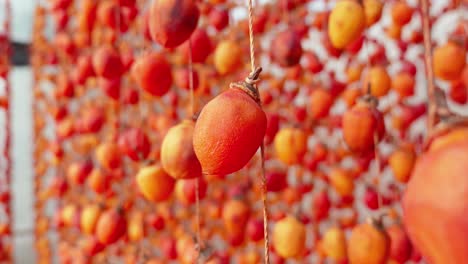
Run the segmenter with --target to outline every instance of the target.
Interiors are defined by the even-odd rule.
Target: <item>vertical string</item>
[[[189,39],[189,61],[188,65],[189,73],[189,83],[190,93],[189,98],[190,110],[190,114],[192,117],[195,113],[194,96],[194,82],[193,69],[192,42],[190,37]]]
[[[262,199],[263,207],[264,241],[264,260],[266,264],[270,264],[269,255],[269,244],[268,221],[268,213],[267,194],[267,190],[265,168],[265,148],[263,140],[260,149],[261,147],[261,159],[262,181]],[[250,43],[250,49],[251,71],[251,77],[257,71],[255,63],[255,47],[253,27],[253,5],[252,0],[248,0],[249,37]],[[256,85],[255,87],[257,90],[258,95],[258,88]],[[254,78],[256,82],[258,78]]]
[[[434,83],[434,76],[432,64],[432,53],[431,36],[429,16],[429,5],[428,0],[420,0],[423,29],[424,45],[424,53],[425,65],[427,81],[427,91],[429,104],[428,107],[428,125],[427,123],[429,134],[432,130],[432,129],[436,122],[436,117],[438,105],[437,106],[436,89]]]
[[[378,149],[378,144],[379,142],[378,135],[377,131],[375,131],[373,136],[374,144],[374,158],[376,165],[376,171],[374,176],[376,181],[375,182],[375,191],[377,192],[378,204],[379,211],[383,210],[381,208],[383,205],[382,196],[379,189],[380,184],[379,183],[378,179],[380,175],[380,163],[381,165],[380,159],[380,155]]]
[[[196,228],[196,242],[198,245],[197,249],[198,251],[197,259],[197,263],[200,263],[201,254],[202,246],[201,234],[200,219],[200,205],[199,190],[199,186],[200,178],[197,178],[195,184],[195,196],[196,202],[195,200]],[[190,37],[189,40],[189,53],[188,51],[189,59],[188,63],[189,77],[189,97],[190,117],[193,118],[195,113],[194,98],[194,80],[192,50],[192,42]],[[204,176],[199,176],[202,177]]]
[[[253,23],[253,7],[252,0],[248,0],[248,8],[249,30],[250,48],[250,52],[251,70],[252,74],[255,70],[256,69],[255,64],[255,51],[254,42]]]

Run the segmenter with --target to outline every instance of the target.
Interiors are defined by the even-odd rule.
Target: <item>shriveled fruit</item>
[[[366,22],[366,18],[365,14],[364,9],[357,1],[349,0],[344,0],[338,2],[333,9],[329,17],[329,23],[328,32],[330,39],[331,43],[335,48],[342,49],[351,43],[359,37],[365,28]]]
[[[202,172],[200,163],[193,149],[193,136],[195,124],[190,120],[184,120],[179,124],[171,128],[167,133],[163,140],[161,148],[161,165],[167,173],[176,179],[184,179],[200,177]]]
[[[202,109],[195,126],[193,140],[194,149],[202,167],[203,173],[214,175],[225,175],[239,170],[251,159],[261,144],[266,130],[266,115],[257,102],[245,92],[236,88],[231,88],[216,97],[212,100]]]

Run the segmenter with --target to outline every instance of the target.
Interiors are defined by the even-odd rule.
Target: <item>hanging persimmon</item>
[[[300,164],[307,150],[307,141],[308,137],[305,131],[301,129],[297,128],[282,128],[276,135],[274,141],[274,145],[277,157],[281,161],[288,165]]]
[[[305,225],[296,218],[292,216],[287,216],[275,224],[273,231],[273,245],[277,254],[284,258],[292,258],[301,256],[305,252],[306,232]]]
[[[251,96],[239,88],[233,87],[219,95],[205,105],[200,114],[195,125],[193,140],[193,144],[196,155],[199,160],[202,167],[202,171],[206,174],[217,175],[225,175],[239,170],[247,164],[262,143],[266,129],[266,115],[258,103],[258,99]]]
[[[329,17],[328,28],[328,34],[330,38],[330,41],[334,48],[342,49],[344,48],[358,38],[364,30],[366,26],[366,17],[363,6],[357,1],[351,0],[342,0],[337,3],[331,12]]]
[[[145,198],[150,201],[155,202],[159,202],[164,201],[168,199],[172,193],[175,185],[175,180],[164,171],[159,165],[153,165],[140,168],[136,176],[137,185],[140,191]]]
[[[172,84],[173,80],[171,66],[166,59],[162,53],[151,52],[147,54],[143,54],[136,60],[131,69],[131,74],[134,79],[139,86],[145,91],[154,96],[162,96],[168,92]]]
[[[346,143],[353,152],[363,153],[368,152],[374,149],[375,141],[379,141],[383,136],[385,132],[385,126],[382,114],[376,109],[377,101],[374,99],[369,100],[365,99],[359,102],[353,107],[345,112],[342,120],[343,136]],[[355,128],[359,127],[359,129]]]
[[[127,222],[125,214],[121,208],[110,208],[100,214],[96,225],[96,229],[95,233],[97,238],[99,242],[105,245],[109,245],[116,242],[125,235],[127,227]]]
[[[195,1],[189,0],[175,1],[177,0],[160,0],[156,1],[153,1],[150,7],[149,20],[149,26],[152,38],[154,41],[167,48],[172,48],[178,46],[188,39],[189,39],[191,35],[197,26],[200,14],[200,12]]]
[[[448,41],[447,43],[434,49],[433,61],[434,73],[437,77],[443,80],[453,80],[459,78],[465,66],[466,62],[466,51],[464,47],[460,44],[454,41]],[[445,62],[450,61],[450,64]]]
[[[373,220],[369,223],[364,223],[354,227],[348,241],[348,258],[350,264],[386,264],[387,262],[390,251],[390,239],[382,225],[378,220]]]
[[[162,142],[161,149],[161,165],[167,173],[176,179],[180,179],[197,178],[201,176],[202,170],[200,163],[195,153],[193,146],[193,139],[195,124],[192,120],[184,120],[179,124],[171,128],[166,134]]]
[[[468,257],[468,242],[466,238],[468,234],[468,228],[466,204],[466,198],[468,194],[468,180],[465,176],[466,164],[468,157],[467,148],[468,144],[467,139],[468,131],[465,127],[460,127],[434,138],[428,151],[417,159],[413,172],[407,186],[402,202],[404,212],[403,217],[404,223],[413,244],[427,261],[432,264],[449,263],[463,263]]]

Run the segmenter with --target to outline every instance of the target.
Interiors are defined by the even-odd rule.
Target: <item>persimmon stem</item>
[[[429,12],[429,5],[428,0],[420,0],[422,21],[423,28],[424,46],[424,51],[425,67],[427,79],[428,108],[428,125],[427,123],[429,133],[431,132],[437,121],[437,113],[438,109],[437,94],[434,79],[433,64],[432,47],[431,34]]]

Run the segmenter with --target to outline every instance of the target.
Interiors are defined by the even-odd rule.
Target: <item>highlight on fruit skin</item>
[[[230,88],[213,99],[204,106],[196,122],[193,137],[193,146],[197,157],[200,162],[204,174],[215,175],[226,175],[237,171],[244,167],[256,152],[262,143],[266,130],[266,124],[267,120],[266,115],[260,106],[252,97],[242,90],[235,88]]]
[[[364,30],[366,26],[366,17],[363,6],[357,1],[351,0],[343,0],[336,3],[335,7],[331,11],[329,18],[328,35],[329,35],[331,44],[336,48],[343,49],[355,40],[361,35]]]
[[[196,1],[190,0],[154,0],[150,6],[149,21],[149,27],[152,38],[154,41],[167,48],[173,48],[178,46],[190,38],[191,35],[197,26],[200,14]]]

